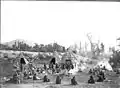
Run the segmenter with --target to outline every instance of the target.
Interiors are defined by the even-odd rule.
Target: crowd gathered
[[[64,64],[63,63],[61,64],[53,63],[49,63],[49,65],[44,63],[43,66],[44,67],[38,67],[32,66],[32,64],[29,65],[29,69],[25,68],[24,69],[23,71],[19,70],[16,70],[14,74],[13,73],[13,77],[9,80],[11,80],[15,83],[17,84],[21,83],[21,79],[22,80],[32,79],[33,81],[36,80],[42,80],[44,82],[49,82],[51,81],[48,75],[49,74],[53,74],[51,75],[58,74],[54,77],[56,77],[56,82],[54,83],[59,84],[61,84],[61,82],[63,78],[66,74],[59,74],[64,70],[70,71],[69,70],[74,68],[73,64],[72,64],[69,62],[68,62]],[[106,79],[104,71],[105,69],[105,67],[102,69],[98,67],[96,68],[90,69],[88,73],[89,75],[89,77],[87,83],[92,84],[94,84],[96,82],[102,82]],[[69,77],[71,77],[71,85],[77,85],[78,83],[75,76],[70,76],[69,72],[67,75]],[[37,75],[41,74],[44,73],[44,76],[42,78]]]

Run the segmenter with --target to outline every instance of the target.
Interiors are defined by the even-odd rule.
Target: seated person
[[[119,70],[116,70],[116,74],[120,74]]]
[[[32,74],[29,70],[27,79],[32,79]]]
[[[92,69],[90,69],[89,72],[90,75],[92,73]]]
[[[77,85],[77,80],[76,82],[75,75],[71,80],[71,84],[73,85]]]
[[[56,62],[55,67],[56,69],[60,67],[59,66]]]
[[[56,77],[56,84],[61,84],[61,79],[59,75]]]
[[[25,70],[24,74],[24,78],[27,78],[28,76],[27,72]]]
[[[103,79],[104,80],[105,80],[105,76],[104,72],[100,71],[99,75],[101,75]]]
[[[50,78],[49,80],[46,74],[43,78],[43,82],[50,82]]]
[[[16,72],[13,76],[13,83],[15,83],[19,84],[20,82],[20,78],[18,72]]]
[[[92,75],[91,75],[88,81],[88,83],[93,84],[95,83],[95,81]]]
[[[36,75],[35,73],[33,76],[33,80],[37,80]]]
[[[103,71],[99,71],[99,75],[102,75],[103,73]]]
[[[40,78],[36,76],[38,75],[34,74],[33,76],[33,80],[39,80]]]
[[[56,68],[56,73],[59,73],[60,71],[60,69],[58,68]]]
[[[104,80],[106,79],[105,74],[103,72],[102,76]]]
[[[36,71],[37,72],[38,72],[39,74],[40,70],[38,67]]]
[[[98,82],[103,82],[104,79],[103,78],[101,75],[98,75],[97,83]]]
[[[106,70],[106,67],[104,65],[103,70]]]
[[[74,69],[74,67],[72,63],[71,65],[71,69]]]

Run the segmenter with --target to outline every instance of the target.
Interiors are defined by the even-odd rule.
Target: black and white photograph
[[[120,4],[119,0],[105,0],[85,1],[81,0],[75,1],[68,1],[64,0],[60,1],[45,0],[41,1],[37,0],[4,0],[0,1],[1,5],[1,16],[0,53],[0,88],[120,88]]]

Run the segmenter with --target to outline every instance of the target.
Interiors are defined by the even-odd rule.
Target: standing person
[[[52,72],[53,75],[55,72],[55,65],[53,65]]]
[[[17,85],[18,81],[18,76],[17,78],[18,75],[16,70],[15,73],[13,75],[13,81],[12,79],[13,83],[16,83]]]
[[[18,84],[20,83],[20,78],[21,78],[20,76],[20,72],[17,70],[13,76],[14,82]]]
[[[44,70],[48,69],[47,68],[46,64],[44,62]]]
[[[59,73],[59,66],[56,62],[55,70],[56,68],[56,73]]]

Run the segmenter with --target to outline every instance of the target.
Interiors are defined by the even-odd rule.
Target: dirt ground
[[[36,83],[32,84],[34,83],[30,83],[28,84],[10,84],[4,85],[0,88],[120,88],[120,86],[119,85],[111,84],[98,83],[94,84],[81,83],[77,84],[79,85],[73,86],[69,84],[63,83],[65,84],[61,83],[63,84],[48,83]]]
[[[60,84],[55,84],[55,82],[56,76],[50,75],[48,77],[51,81],[47,83],[42,82],[42,80],[38,80],[33,82],[33,80],[28,80],[25,82],[21,84],[5,84],[0,87],[3,88],[120,88],[120,80],[119,76],[116,76],[116,75],[112,73],[112,75],[107,75],[107,77],[106,75],[107,79],[112,80],[112,82],[104,82],[102,83],[98,82],[100,83],[96,82],[95,84],[88,84],[87,81],[89,77],[89,75],[85,73],[80,73],[75,76],[78,83],[78,85],[74,86],[70,85],[70,81],[71,77],[69,77],[65,76],[62,80],[62,83]]]

